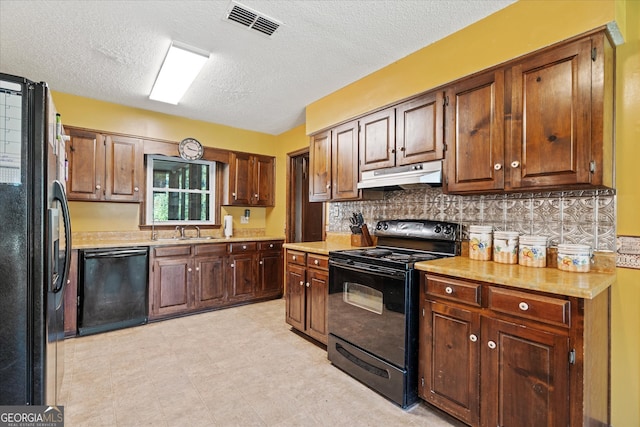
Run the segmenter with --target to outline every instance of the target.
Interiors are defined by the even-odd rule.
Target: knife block
[[[368,246],[366,241],[363,235],[361,234],[351,234],[351,246],[360,247],[364,247]]]

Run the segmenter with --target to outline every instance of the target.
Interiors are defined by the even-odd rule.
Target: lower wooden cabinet
[[[608,324],[600,319],[608,319],[609,295],[606,291],[592,300],[516,290],[483,283],[430,274],[421,276],[421,306],[418,395],[425,400],[472,426],[562,426],[609,425],[608,388],[609,381]]]
[[[257,288],[254,290],[256,295],[262,297],[274,296],[279,298],[283,292],[283,263],[282,242],[258,242],[258,275]]]
[[[291,250],[287,250],[286,255],[286,322],[296,329],[326,345],[328,341],[327,318],[328,278],[328,256]]]
[[[268,242],[244,242],[203,244],[153,247],[151,252],[149,294],[149,320],[155,320],[200,311],[282,296],[282,262],[277,269],[274,259],[282,259],[282,241],[270,241]],[[268,280],[264,275],[263,265],[266,265]]]

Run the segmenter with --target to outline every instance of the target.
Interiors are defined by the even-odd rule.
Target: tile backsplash
[[[471,195],[467,196],[443,194],[441,188],[424,187],[419,189],[386,191],[382,200],[335,202],[329,204],[328,232],[349,232],[349,218],[353,212],[361,212],[371,229],[382,219],[428,219],[455,222],[462,225],[463,239],[468,239],[469,225],[492,225],[495,230],[517,231],[521,234],[535,234],[549,236],[552,246],[562,243],[575,243],[586,244],[600,251],[616,251],[616,201],[615,190],[608,189],[534,193],[519,193],[492,195]]]

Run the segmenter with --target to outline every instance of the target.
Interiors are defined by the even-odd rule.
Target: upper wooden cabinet
[[[395,108],[389,108],[368,115],[360,119],[360,128],[361,132],[360,147],[360,172],[395,166],[396,149],[395,140]]]
[[[103,134],[91,131],[65,127],[70,139],[66,146],[66,153],[68,161],[68,176],[67,187],[69,200],[104,201],[140,202],[143,198],[144,162],[143,155],[143,143],[141,139],[122,136]]]
[[[231,152],[229,162],[229,182],[228,199],[226,204],[230,205],[245,206],[273,206],[275,198],[275,157],[257,155],[253,154],[236,152]]]
[[[460,81],[446,90],[448,102],[446,113],[446,139],[447,143],[446,166],[446,184],[449,192],[466,192],[502,189],[504,185],[504,128],[503,124],[504,108],[504,71],[498,70]]]
[[[314,202],[319,202],[331,200],[331,140],[331,130],[311,136],[309,158],[310,156],[309,179],[309,201]]]
[[[360,192],[357,188],[359,175],[358,168],[358,121],[353,121],[340,125],[333,129],[312,136],[310,143],[310,169],[309,184],[310,188],[309,201],[316,202],[335,200],[351,200],[360,198]]]
[[[396,106],[396,166],[443,159],[444,155],[444,148],[443,131],[444,125],[443,92],[439,90],[425,94]]]
[[[450,193],[563,189],[569,187],[613,186],[613,48],[604,32],[598,32],[527,56],[484,74],[459,81],[446,89],[447,101],[445,138],[447,145],[445,186]]]
[[[521,188],[579,184],[612,185],[604,174],[603,154],[604,144],[611,145],[611,131],[606,142],[602,128],[604,111],[612,112],[612,108],[603,111],[605,85],[603,78],[606,62],[612,56],[604,50],[608,42],[603,32],[591,37],[564,45],[520,61],[511,68],[511,129],[507,129],[507,161],[510,173],[510,188]],[[606,125],[611,123],[610,117]]]
[[[365,171],[442,159],[444,155],[443,128],[443,92],[439,90],[423,94],[393,107],[370,114],[360,119],[360,170]]]
[[[332,132],[331,144],[332,162],[331,175],[332,189],[332,200],[342,200],[355,199],[359,197],[360,193],[357,187],[359,177],[358,168],[358,123],[354,121],[336,127]]]

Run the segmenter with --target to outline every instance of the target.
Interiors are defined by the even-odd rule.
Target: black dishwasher
[[[80,250],[80,257],[78,292],[78,335],[87,335],[139,325],[147,323],[148,315],[148,247],[134,247],[132,248],[119,248]]]

